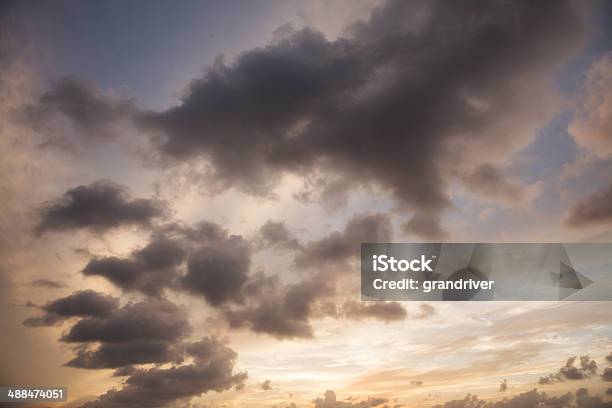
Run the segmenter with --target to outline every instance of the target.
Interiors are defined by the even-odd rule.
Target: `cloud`
[[[537,383],[541,385],[547,385],[566,380],[580,380],[589,378],[597,373],[597,365],[595,361],[590,359],[588,356],[581,356],[579,360],[579,366],[575,366],[576,357],[569,358],[564,366],[560,368],[558,372],[549,375],[545,377],[541,377]]]
[[[612,367],[607,367],[604,371],[601,377],[602,380],[608,382],[612,382]]]
[[[592,154],[604,158],[612,157],[612,140],[610,136],[612,132],[612,53],[607,53],[592,63],[587,72],[584,84],[584,92],[575,116],[569,125],[568,131],[578,145]]]
[[[64,77],[54,82],[50,90],[43,94],[33,103],[26,106],[21,113],[22,120],[35,129],[44,129],[48,132],[53,126],[54,121],[60,118],[67,119],[82,138],[92,140],[106,140],[114,138],[117,132],[116,126],[120,121],[130,119],[134,109],[133,104],[131,100],[121,98],[111,92],[104,92],[94,82],[72,77]]]
[[[166,300],[151,300],[137,303],[128,304],[117,310],[106,318],[98,318],[88,317],[80,320],[76,323],[62,336],[61,340],[70,343],[97,342],[118,343],[141,339],[142,340],[153,339],[157,340],[174,341],[181,338],[189,332],[190,328],[183,309]]]
[[[118,303],[117,299],[92,290],[83,290],[62,298],[57,299],[41,307],[40,308],[46,313],[42,316],[28,318],[22,323],[27,326],[37,327],[38,326],[50,326],[59,323],[68,318],[77,317],[105,318],[111,315],[117,309]]]
[[[214,306],[218,306],[231,301],[240,301],[242,286],[247,282],[251,260],[251,249],[249,243],[240,236],[234,235],[204,245],[189,255],[187,272],[181,279],[182,287],[190,293],[203,296],[207,302]]]
[[[68,285],[54,280],[43,278],[39,279],[36,279],[29,284],[32,286],[50,289],[59,289],[64,288]]]
[[[313,303],[323,297],[333,293],[329,282],[315,277],[295,284],[287,285],[273,284],[269,286],[257,296],[251,299],[244,307],[234,309],[228,308],[223,312],[231,328],[236,329],[246,327],[257,333],[264,333],[280,339],[305,338],[311,338],[314,334],[309,321],[313,311]]]
[[[573,118],[568,127],[568,131],[576,143],[584,152],[574,167],[581,170],[587,165],[600,160],[605,165],[612,156],[612,142],[610,136],[612,132],[612,74],[612,53],[608,52],[592,63],[588,69],[583,84],[583,93]],[[612,183],[603,189],[582,200],[569,210],[564,223],[570,227],[579,228],[610,224],[612,220]]]
[[[419,311],[415,316],[416,319],[424,319],[422,320],[428,319],[436,314],[436,310],[435,307],[429,304],[421,304],[419,307]]]
[[[180,104],[160,112],[142,112],[137,115],[138,126],[150,131],[163,159],[183,162],[202,157],[211,164],[211,181],[223,188],[234,187],[252,194],[268,195],[286,172],[298,174],[328,173],[353,185],[375,184],[395,198],[401,210],[413,217],[404,224],[404,231],[435,239],[445,234],[441,224],[442,212],[452,206],[447,190],[451,174],[476,166],[502,162],[532,140],[538,127],[544,124],[557,107],[557,95],[548,76],[580,47],[584,27],[574,4],[568,0],[558,3],[461,3],[441,7],[434,2],[424,7],[409,2],[387,1],[375,9],[369,19],[354,26],[351,37],[330,41],[312,28],[289,32],[269,45],[247,51],[228,64],[220,57],[203,77],[193,80]],[[505,183],[482,190],[482,194],[506,195],[513,186]],[[397,16],[408,16],[401,24]],[[475,8],[480,18],[473,18]]]
[[[400,320],[406,317],[406,313],[402,306],[397,303],[377,304],[367,305],[356,302],[346,302],[338,314],[335,304],[331,303],[331,308],[325,307],[325,301],[335,293],[337,274],[322,273],[322,269],[343,265],[350,259],[358,256],[361,242],[389,242],[392,235],[390,219],[386,214],[355,214],[347,223],[342,231],[332,233],[320,239],[301,245],[294,259],[295,265],[299,268],[308,268],[316,271],[296,283],[284,284],[273,278],[260,273],[250,278],[244,285],[242,293],[243,306],[235,307],[228,307],[223,310],[223,314],[231,329],[247,328],[257,333],[264,333],[279,339],[310,338],[314,336],[311,319],[324,317],[345,318],[355,320],[370,318],[387,322]],[[288,238],[283,232],[282,237]]]
[[[566,225],[575,228],[579,228],[597,225],[608,224],[612,223],[612,184],[605,190],[597,192],[571,208],[565,220]]]
[[[356,402],[350,401],[338,401],[335,392],[332,390],[327,390],[322,398],[318,396],[314,401],[314,408],[369,408],[379,406],[384,404],[390,401],[386,398],[371,397],[366,400]]]
[[[523,203],[528,204],[532,202],[539,192],[540,186],[536,184],[528,186],[524,185],[518,180],[505,176],[500,168],[489,164],[481,164],[475,168],[472,172],[463,176],[462,180],[469,189],[489,199],[495,200],[507,205],[510,204]]]
[[[407,317],[407,313],[400,303],[396,302],[369,302],[347,301],[342,307],[342,312],[345,317],[352,320],[373,319],[380,320],[386,322],[398,321],[403,320]]]
[[[499,387],[499,392],[506,392],[508,389],[508,384],[506,379],[504,379],[501,383]]]
[[[95,258],[89,261],[81,273],[87,276],[102,276],[118,287],[126,291],[138,291],[151,296],[160,296],[164,287],[173,286],[178,275],[177,267],[185,260],[185,252],[179,243],[173,240],[161,237],[154,237],[145,247],[133,252],[131,256],[125,259],[114,257]]]
[[[127,377],[122,388],[118,390],[111,390],[100,396],[97,400],[83,404],[81,408],[137,408],[145,406],[152,407],[166,406],[173,403],[185,401],[193,397],[212,391],[221,392],[244,383],[247,376],[244,372],[234,373],[234,366],[238,355],[224,343],[213,337],[209,338],[205,337],[199,343],[199,349],[207,349],[205,353],[199,352],[194,354],[194,363],[168,368],[153,368],[146,370],[136,370]]]
[[[497,401],[488,401],[480,399],[475,395],[468,394],[464,399],[448,401],[443,404],[434,405],[434,408],[510,408],[533,407],[568,408],[608,408],[612,406],[612,402],[605,402],[598,396],[589,395],[588,390],[584,388],[580,388],[573,394],[570,392],[556,396],[549,396],[545,393],[536,391],[536,389]]]
[[[131,199],[129,193],[125,188],[110,181],[100,180],[88,185],[82,185],[69,190],[59,199],[47,203],[39,210],[40,220],[35,230],[39,234],[54,231],[63,231],[83,229],[87,229],[98,232],[126,225],[150,226],[153,220],[165,214],[165,207],[162,202],[152,199]]]
[[[267,379],[269,380],[265,380],[260,386],[262,390],[267,391],[271,390],[272,388],[271,384],[271,380]]]
[[[67,343],[76,344],[75,350],[76,356],[65,364],[68,366],[89,369],[116,368],[137,364],[162,363],[171,362],[179,363],[183,361],[184,350],[180,342],[190,330],[185,310],[165,300],[154,300],[136,303],[130,303],[118,309],[117,299],[92,291],[88,290],[75,293],[67,297],[58,299],[43,306],[45,316],[26,319],[23,324],[30,326],[52,325],[72,317],[80,317],[63,335],[60,340]]]
[[[295,264],[300,268],[313,268],[326,267],[343,263],[350,258],[358,256],[362,242],[388,242],[392,240],[392,229],[390,219],[387,214],[356,214],[348,221],[343,231],[338,232],[334,232],[318,240],[306,244],[301,251],[295,258]]]
[[[126,365],[117,369],[113,372],[113,377],[123,377],[128,376],[132,374],[136,371],[135,367],[130,365]]]
[[[322,173],[332,180],[319,198],[334,209],[346,201],[347,188],[375,185],[395,199],[401,212],[412,217],[403,224],[403,232],[437,240],[447,234],[441,224],[442,213],[453,206],[447,189],[456,174],[466,174],[466,170],[502,164],[534,138],[536,129],[546,123],[558,106],[558,94],[549,80],[551,73],[578,50],[583,38],[583,22],[575,4],[565,0],[553,7],[546,3],[463,3],[447,6],[388,0],[374,9],[369,19],[355,24],[349,31],[349,37],[330,41],[315,29],[286,30],[268,45],[243,52],[230,64],[219,57],[203,77],[192,80],[180,103],[164,111],[139,111],[127,100],[103,93],[91,83],[70,78],[60,80],[29,109],[31,122],[56,112],[92,135],[108,133],[108,126],[129,117],[134,124],[149,133],[163,163],[205,159],[210,171],[207,185],[220,189],[235,188],[251,194],[269,196],[286,172],[308,177]],[[486,188],[475,189],[481,194],[505,197],[519,185],[504,180],[491,184],[487,177]],[[476,8],[480,19],[472,18]]]
[[[148,339],[137,339],[128,341],[116,343],[103,343],[96,348],[92,349],[85,347],[77,349],[76,357],[67,362],[66,366],[79,368],[92,369],[127,367],[138,364],[147,364],[152,363],[159,364],[169,362],[182,362],[182,350],[166,340]]]
[[[284,222],[275,222],[269,219],[259,230],[260,247],[270,247],[282,249],[298,249],[300,245],[299,241],[293,237],[291,233],[286,226]]]

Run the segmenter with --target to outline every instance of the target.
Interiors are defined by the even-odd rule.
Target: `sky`
[[[0,381],[0,385],[67,386],[69,397],[64,407],[188,407],[439,408],[608,407],[612,404],[612,312],[607,302],[360,302],[359,254],[360,242],[610,242],[612,231],[612,5],[594,1],[400,1],[396,0],[232,1],[4,1],[0,6]]]

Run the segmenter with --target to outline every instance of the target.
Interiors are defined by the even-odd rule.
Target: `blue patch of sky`
[[[55,29],[54,45],[57,59],[54,76],[70,75],[93,80],[104,88],[111,88],[137,98],[139,106],[154,109],[160,109],[175,101],[179,83],[186,85],[190,79],[202,75],[206,67],[213,63],[216,56],[222,53],[232,56],[242,50],[265,44],[271,38],[273,30],[296,11],[289,2],[267,1],[197,1],[193,0],[171,1],[157,0],[137,1],[108,0],[104,1],[67,1],[57,5],[48,15]]]
[[[536,203],[536,209],[544,210],[548,212],[560,212],[566,207],[559,198],[558,185],[554,182],[565,164],[574,162],[579,154],[578,149],[568,131],[568,127],[574,113],[572,109],[566,109],[553,117],[548,124],[538,131],[534,141],[516,156],[521,158],[511,167],[510,172],[530,184],[539,180],[543,181],[542,187],[543,191]],[[580,91],[587,70],[594,61],[612,50],[612,2],[606,1],[593,3],[593,11],[588,18],[586,26],[588,31],[583,49],[554,73],[553,80],[560,91],[562,96],[568,99],[575,98]]]

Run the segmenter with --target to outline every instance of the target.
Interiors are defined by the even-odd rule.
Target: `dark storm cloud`
[[[390,401],[386,398],[381,398],[371,397],[366,400],[354,402],[355,401],[339,401],[336,396],[335,392],[332,390],[327,390],[322,398],[318,396],[314,401],[314,408],[367,408],[376,407],[384,404]]]
[[[117,308],[119,302],[116,298],[91,290],[83,290],[75,293],[66,297],[57,299],[41,307],[45,314],[39,317],[34,317],[26,319],[23,323],[28,326],[50,326],[72,317],[80,317],[103,318],[110,316]]]
[[[375,302],[367,303],[355,301],[347,301],[342,307],[342,311],[345,317],[352,320],[373,319],[389,322],[403,320],[407,317],[407,313],[400,303],[396,302]]]
[[[576,357],[569,358],[564,366],[559,369],[556,373],[550,374],[546,377],[541,377],[538,382],[541,385],[547,385],[566,380],[580,380],[589,378],[597,373],[597,365],[595,361],[590,359],[588,356],[580,356],[579,362],[579,366],[576,366]]]
[[[180,281],[184,289],[192,294],[201,295],[213,306],[218,306],[229,301],[240,301],[242,286],[247,282],[251,259],[251,249],[247,241],[240,236],[230,236],[230,237],[208,243],[197,249],[189,255],[187,272]]]
[[[566,219],[566,224],[572,227],[579,228],[581,227],[594,226],[612,223],[612,184],[606,190],[598,192],[583,200],[571,209]]]
[[[28,124],[36,128],[48,128],[50,120],[57,116],[69,119],[83,139],[107,139],[115,136],[113,126],[117,121],[130,118],[133,112],[132,102],[101,91],[94,82],[70,77],[65,77],[55,82],[49,91],[39,97],[37,101],[24,109],[23,115]]]
[[[183,309],[167,301],[158,301],[141,302],[127,305],[117,310],[107,318],[85,318],[80,320],[70,328],[61,340],[70,343],[98,342],[109,343],[118,343],[141,339],[146,340],[156,340],[175,341],[188,333],[190,328]]]
[[[130,341],[118,343],[104,343],[95,349],[91,350],[85,348],[77,349],[77,355],[66,364],[66,366],[89,369],[114,368],[128,366],[135,364],[145,364],[154,363],[158,364],[170,362],[182,362],[182,354],[181,350],[171,343],[163,340],[138,339]]]
[[[40,210],[40,221],[36,228],[36,232],[40,234],[52,231],[63,231],[81,229],[87,229],[99,232],[125,225],[149,226],[155,218],[163,216],[165,212],[165,207],[163,203],[153,199],[131,199],[127,189],[110,181],[100,180],[88,185],[82,185],[69,190],[59,199],[46,203]]]
[[[126,291],[138,291],[151,296],[160,296],[164,287],[172,286],[178,275],[178,266],[184,261],[185,252],[179,243],[173,240],[161,237],[154,237],[147,246],[134,252],[130,257],[125,259],[113,257],[94,258],[86,265],[82,272],[85,276],[102,276],[118,287]]]
[[[180,104],[166,111],[142,113],[137,122],[157,135],[159,150],[165,158],[184,160],[194,157],[207,157],[214,170],[214,180],[223,186],[232,186],[256,194],[267,194],[285,172],[307,173],[314,170],[332,173],[349,182],[378,185],[395,197],[401,209],[413,212],[404,229],[431,238],[443,235],[440,219],[442,211],[452,206],[446,190],[447,174],[469,163],[470,167],[486,164],[490,156],[513,150],[519,138],[499,125],[521,119],[544,106],[529,96],[535,85],[545,87],[550,73],[576,50],[582,39],[582,23],[571,1],[516,2],[486,1],[416,3],[389,0],[374,10],[370,19],[353,27],[353,38],[329,41],[321,34],[309,28],[289,33],[270,45],[243,53],[230,65],[219,59],[202,78],[193,81]],[[499,187],[492,185],[483,192],[499,194]]]
[[[242,385],[247,377],[246,373],[234,373],[234,366],[238,355],[224,343],[214,338],[203,338],[200,343],[200,348],[207,349],[206,353],[196,355],[193,364],[177,366],[165,369],[161,368],[153,368],[146,370],[136,370],[126,379],[123,388],[109,391],[94,401],[83,404],[81,408],[127,408],[160,407],[183,401],[210,391],[222,392],[236,386]]]
[[[272,247],[282,249],[298,249],[300,245],[299,241],[294,237],[286,226],[284,222],[276,222],[269,220],[259,229],[259,246],[264,247]]]
[[[361,242],[389,242],[392,238],[392,229],[390,219],[386,214],[355,214],[347,223],[343,231],[339,232],[334,232],[316,241],[308,243],[296,257],[295,262],[297,266],[302,268],[327,266],[342,263],[351,257],[355,257],[359,254]]]

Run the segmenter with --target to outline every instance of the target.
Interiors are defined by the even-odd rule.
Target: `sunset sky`
[[[361,242],[609,242],[612,238],[612,3],[601,1],[384,1],[380,0],[246,1],[8,1],[0,4],[0,386],[67,386],[70,401],[52,406],[95,408],[182,407],[373,408],[377,407],[514,408],[599,408],[612,406],[612,311],[609,302],[360,302],[359,248]]]

